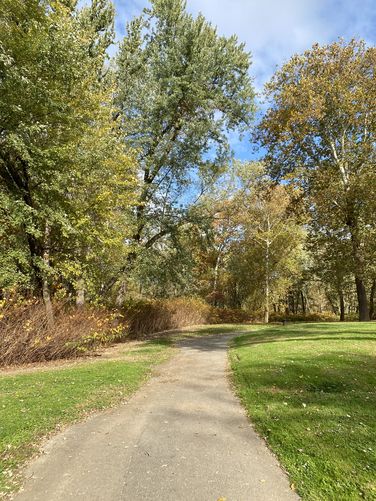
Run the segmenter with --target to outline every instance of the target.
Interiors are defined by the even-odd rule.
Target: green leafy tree
[[[110,73],[106,67],[106,50],[113,37],[113,8],[110,2],[103,0],[94,0],[91,5],[78,10],[74,1],[5,0],[1,4],[0,25],[0,199],[2,262],[1,287],[19,286],[43,294],[50,322],[52,318],[50,286],[60,278],[72,281],[72,268],[86,267],[97,256],[103,255],[105,245],[116,239],[117,222],[123,218],[119,211],[130,206],[130,190],[134,162],[126,154],[114,125],[111,104],[114,88]]]
[[[238,203],[239,210],[238,221],[243,230],[243,236],[236,245],[235,264],[238,258],[243,261],[242,272],[248,284],[243,280],[243,286],[253,298],[253,303],[258,296],[263,311],[265,324],[269,322],[271,304],[276,302],[285,295],[288,289],[299,276],[301,271],[304,237],[304,232],[294,213],[289,210],[292,200],[289,187],[281,185],[275,185],[264,173],[261,166],[256,166],[255,179],[250,183],[248,192],[244,193]],[[249,269],[248,274],[244,267]]]
[[[228,38],[219,36],[214,28],[200,15],[196,19],[186,12],[185,0],[153,0],[149,9],[128,24],[127,33],[121,46],[118,58],[118,92],[116,98],[118,109],[118,119],[126,144],[137,151],[140,168],[140,184],[137,208],[134,215],[135,230],[133,238],[136,248],[152,248],[158,240],[170,235],[180,226],[189,220],[189,207],[201,192],[216,179],[230,153],[227,133],[232,130],[240,130],[250,125],[253,114],[254,95],[249,75],[250,58],[235,36]]]
[[[303,185],[313,205],[318,197],[326,197],[327,202],[317,206],[317,210],[325,209],[326,227],[334,229],[342,227],[351,243],[351,265],[355,279],[360,320],[369,320],[366,288],[367,278],[368,234],[374,226],[374,217],[370,219],[369,205],[376,196],[374,135],[376,122],[375,106],[376,92],[374,73],[376,58],[376,48],[368,48],[364,42],[353,40],[347,44],[341,40],[326,46],[316,45],[301,55],[296,55],[276,73],[266,88],[271,105],[259,127],[257,138],[268,151],[266,158],[274,177],[286,176],[293,177]]]

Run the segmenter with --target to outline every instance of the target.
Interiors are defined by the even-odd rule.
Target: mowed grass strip
[[[291,482],[304,500],[376,500],[376,322],[363,324],[349,323],[293,324],[257,330],[250,334],[235,339],[230,355],[235,385],[251,419],[259,433],[264,437],[290,475]]]
[[[0,497],[17,487],[18,481],[16,473],[19,466],[36,451],[41,438],[67,424],[75,421],[93,411],[106,408],[120,402],[131,395],[151,373],[151,368],[156,364],[166,360],[173,351],[168,340],[155,340],[138,345],[130,351],[124,348],[124,359],[80,363],[74,367],[43,370],[17,375],[0,375]]]

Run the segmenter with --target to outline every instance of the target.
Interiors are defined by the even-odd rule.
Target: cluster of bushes
[[[119,342],[129,338],[137,338],[164,331],[178,329],[194,325],[232,323],[245,323],[259,320],[256,316],[239,309],[219,308],[210,305],[201,299],[193,298],[174,298],[176,299],[128,301],[120,313],[98,308],[78,308],[62,303],[54,304],[54,313],[55,321],[53,327],[48,325],[44,305],[35,299],[9,300],[0,302],[0,365],[21,364],[66,358],[72,358],[91,353],[98,348],[114,342]],[[293,314],[285,314],[271,313],[270,322],[292,321],[321,322],[337,321],[337,317],[332,313]]]
[[[125,305],[124,310],[127,331],[131,337],[137,337],[156,332],[160,332],[173,329],[177,329],[191,325],[207,324],[210,320],[211,307],[206,303],[198,299],[190,298],[176,298],[178,299],[154,300],[147,300],[131,301]]]
[[[237,324],[250,322],[258,320],[256,316],[251,314],[250,313],[240,309],[234,309],[223,307],[224,308],[211,307],[208,323],[213,324]]]
[[[239,309],[219,308],[211,306],[204,301],[196,298],[174,298],[176,299],[156,300],[145,300],[129,302],[125,307],[124,312],[124,316],[126,320],[127,330],[130,336],[135,337],[146,335],[152,333],[175,329],[179,329],[187,326],[207,324],[238,323],[250,322],[252,318],[249,313]]]
[[[182,328],[187,326],[214,323],[242,323],[250,320],[250,316],[243,311],[224,308],[215,308],[200,299],[190,298],[182,298],[162,300],[149,300],[131,301],[126,304],[120,313],[97,308],[84,308],[78,309],[62,302],[54,304],[54,323],[52,327],[48,324],[44,304],[34,299],[17,299],[0,302],[0,365],[3,366],[76,357],[91,353],[100,347],[129,338],[143,337],[153,333]]]
[[[61,303],[54,305],[55,322],[51,328],[48,324],[44,306],[40,301],[33,299],[18,301],[2,301],[0,305],[0,365],[2,366],[77,357],[90,353],[99,347],[120,340],[123,335],[123,328],[114,315],[105,310],[97,309],[78,309]]]
[[[295,314],[289,313],[291,314],[271,313],[270,316],[270,322],[286,322],[284,321],[293,322],[331,322],[338,321],[338,316],[331,312],[324,312],[320,313],[316,312],[314,313],[310,313],[302,314],[304,313]]]

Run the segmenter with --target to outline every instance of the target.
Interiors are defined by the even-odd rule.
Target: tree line
[[[86,302],[122,305],[131,298],[196,295],[215,305],[239,308],[261,313],[267,323],[271,312],[307,312],[331,309],[345,319],[345,314],[357,312],[361,321],[373,318],[376,288],[375,239],[376,220],[375,115],[375,49],[358,40],[340,40],[325,46],[315,45],[279,68],[265,88],[267,107],[260,120],[255,120],[256,100],[252,82],[251,56],[236,37],[222,37],[204,17],[188,14],[184,0],[151,0],[150,6],[126,25],[126,33],[114,57],[107,55],[114,42],[114,9],[110,0],[94,0],[81,8],[75,0],[3,0],[0,9],[0,290],[4,299],[13,295],[42,297],[50,324],[54,323],[53,301],[63,299],[83,306]],[[253,144],[261,147],[258,161],[240,162],[234,159],[228,137],[250,131]]]

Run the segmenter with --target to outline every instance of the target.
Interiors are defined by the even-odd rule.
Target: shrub
[[[119,339],[123,336],[123,328],[121,324],[115,327],[114,315],[104,310],[78,309],[59,303],[54,305],[55,317],[55,324],[53,328],[48,328],[44,307],[40,301],[34,300],[16,302],[2,302],[0,310],[0,365],[21,364],[66,358],[72,358],[90,353],[99,347]]]
[[[127,329],[131,337],[135,337],[168,330],[177,329],[188,326],[204,324],[239,323],[248,322],[252,320],[251,316],[246,312],[240,309],[218,308],[209,305],[201,299],[191,298],[174,298],[176,299],[158,300],[148,300],[130,301],[124,308],[124,315],[126,319]]]
[[[147,300],[131,301],[126,304],[124,308],[124,314],[126,321],[127,331],[131,337],[136,337],[152,333],[181,328],[186,326],[203,324],[207,323],[210,315],[211,307],[201,300],[193,298],[176,298],[178,299],[156,300]]]
[[[325,312],[321,313],[315,312],[316,313],[301,314],[303,313],[295,314],[291,314],[271,313],[270,318],[270,322],[281,322],[285,321],[296,322],[331,322],[338,321],[338,317],[334,314],[330,312]]]
[[[209,323],[218,324],[227,323],[229,324],[234,323],[234,324],[250,322],[255,320],[255,317],[249,313],[245,311],[240,309],[220,308],[216,308],[212,307],[210,312]]]

